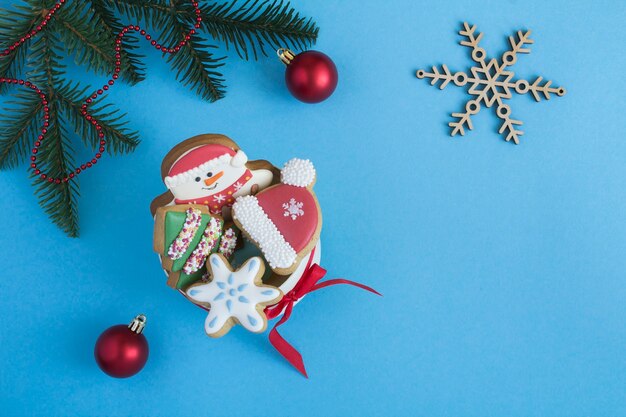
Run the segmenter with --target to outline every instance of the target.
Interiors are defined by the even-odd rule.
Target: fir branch
[[[106,151],[111,155],[129,153],[133,151],[139,143],[139,134],[135,131],[130,131],[127,127],[128,121],[123,119],[127,116],[116,109],[111,109],[112,104],[93,105],[90,108],[90,114],[100,125],[107,141]],[[98,131],[93,123],[86,120],[81,112],[83,99],[89,87],[81,89],[78,83],[75,84],[62,86],[58,90],[58,96],[61,108],[68,120],[75,128],[77,133],[86,145],[93,149],[99,148],[99,142]]]
[[[121,75],[124,79],[132,84],[135,84],[145,79],[145,66],[142,61],[144,56],[135,52],[138,49],[139,39],[131,36],[125,36],[122,41],[121,57],[122,67],[122,71]],[[116,36],[124,27],[120,20],[111,9],[107,7],[107,0],[91,0],[91,10],[92,16],[89,22],[91,25],[100,24],[104,30],[104,34],[106,35],[110,45],[114,45]]]
[[[300,49],[305,49],[315,43],[318,35],[319,29],[312,19],[303,17],[287,2],[280,0],[247,0],[239,6],[237,0],[227,3],[216,3],[202,8],[202,16],[208,32],[215,38],[225,43],[227,48],[232,45],[239,56],[247,60],[251,50],[254,60],[258,59],[258,51],[266,57],[268,49],[275,50],[281,47]]]
[[[69,55],[75,55],[74,61],[78,65],[85,65],[88,69],[100,74],[108,74],[113,72],[115,59],[113,43],[108,41],[107,36],[103,34],[100,26],[102,22],[91,22],[87,21],[88,9],[85,2],[72,2],[57,13],[55,17],[57,27],[62,41]]]
[[[23,37],[25,33],[30,32],[42,17],[38,10],[23,6],[16,6],[14,10],[0,9],[0,51],[8,48]],[[28,39],[18,48],[14,50],[7,56],[0,57],[0,77],[15,78],[20,74],[26,62],[30,39]],[[0,94],[6,92],[7,86],[3,82],[0,86]]]
[[[78,184],[75,179],[68,182],[59,184],[43,180],[33,173],[31,177],[39,203],[51,220],[69,236],[78,237],[78,212],[77,199],[79,195]],[[55,102],[50,102],[50,124],[46,139],[39,148],[38,159],[44,161],[40,164],[42,171],[46,171],[50,177],[61,177],[73,166],[73,162],[68,155],[72,150],[67,139],[68,135],[64,128]]]
[[[50,117],[48,131],[45,139],[42,143],[37,154],[38,168],[49,177],[56,178],[63,177],[66,173],[73,170],[73,161],[69,154],[73,151],[69,142],[68,135],[59,111],[57,85],[60,85],[65,66],[61,63],[60,46],[60,41],[55,31],[55,25],[50,23],[43,29],[33,43],[30,53],[28,65],[32,70],[30,74],[32,79],[41,86],[47,96]],[[78,210],[77,206],[78,190],[78,184],[76,179],[60,184],[43,180],[33,173],[31,176],[37,197],[41,206],[53,222],[71,237],[78,237]]]
[[[165,0],[102,0],[108,7],[116,10],[120,13],[133,19],[134,22],[146,22],[154,28],[163,28],[166,22],[163,21],[163,17],[169,15],[171,12],[171,8]]]
[[[16,100],[8,103],[15,105],[0,114],[0,125],[5,126],[0,132],[0,169],[12,168],[23,162],[30,154],[32,143],[38,134],[38,130],[41,126],[42,120],[42,104],[39,96],[31,92],[20,92],[15,95]]]
[[[224,79],[217,69],[223,66],[225,57],[215,58],[209,50],[217,47],[202,42],[202,40],[198,34],[193,34],[188,42],[176,54],[167,56],[167,61],[176,72],[176,78],[184,85],[188,86],[204,99],[213,102],[224,97],[225,93]],[[170,11],[172,24],[163,30],[162,36],[165,45],[176,45],[188,32],[188,23],[185,17],[180,15],[179,10],[173,5]]]

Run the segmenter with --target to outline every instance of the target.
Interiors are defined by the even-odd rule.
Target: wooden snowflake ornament
[[[517,31],[517,39],[513,36],[508,37],[511,45],[510,50],[504,53],[500,60],[494,59],[487,61],[486,51],[478,46],[483,34],[475,32],[476,27],[465,23],[459,33],[465,38],[460,41],[461,45],[472,48],[471,58],[478,64],[470,69],[471,76],[464,72],[455,72],[453,75],[445,64],[441,66],[442,72],[434,65],[431,72],[419,69],[416,74],[418,78],[432,78],[431,85],[435,85],[440,81],[439,88],[444,89],[451,81],[459,87],[469,85],[468,93],[474,97],[465,104],[465,113],[452,113],[452,117],[459,119],[448,124],[452,128],[451,135],[465,134],[465,128],[473,129],[471,117],[479,112],[482,104],[491,107],[496,103],[496,115],[503,121],[499,131],[500,135],[506,132],[505,140],[519,144],[519,137],[524,133],[516,128],[521,126],[523,122],[511,118],[511,109],[503,100],[512,98],[512,90],[519,94],[531,93],[536,101],[541,101],[541,94],[548,101],[553,93],[559,96],[565,95],[566,91],[564,87],[552,87],[552,81],[549,80],[542,84],[543,78],[539,77],[532,83],[523,79],[515,80],[513,71],[506,70],[517,62],[517,54],[531,52],[526,46],[534,43],[530,38],[531,31]]]

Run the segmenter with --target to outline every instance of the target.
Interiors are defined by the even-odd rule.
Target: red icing
[[[300,252],[304,248],[309,245],[313,238],[319,222],[319,218],[317,206],[314,198],[311,192],[305,188],[282,184],[263,191],[257,195],[258,203],[286,240],[296,252]],[[292,198],[299,203],[303,203],[301,208],[304,214],[297,215],[295,219],[284,214],[286,210],[282,204],[288,204]]]
[[[207,144],[194,149],[185,155],[172,165],[168,174],[168,176],[173,176],[188,171],[201,165],[204,163],[219,157],[225,154],[228,154],[233,157],[237,152],[226,146],[217,144]]]

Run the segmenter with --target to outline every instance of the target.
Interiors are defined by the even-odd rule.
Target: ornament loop
[[[129,323],[128,328],[133,332],[137,334],[141,334],[147,322],[147,317],[143,314],[139,314],[141,315],[138,315]]]
[[[280,48],[277,50],[277,54],[279,58],[285,65],[289,65],[295,57],[295,56],[294,52],[287,48]]]

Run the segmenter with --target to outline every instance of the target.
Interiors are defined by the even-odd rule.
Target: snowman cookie
[[[175,204],[181,205],[192,204],[205,205],[212,214],[221,215],[227,220],[230,216],[230,208],[237,197],[254,193],[274,183],[275,169],[268,161],[249,161],[247,156],[234,141],[223,135],[209,134],[194,137],[184,141],[174,147],[164,158],[161,169],[162,179],[168,191],[155,199],[150,207],[154,216],[158,207]]]
[[[281,182],[263,190],[257,194],[239,197],[234,203],[232,212],[233,220],[246,236],[260,248],[266,260],[274,272],[281,275],[291,274],[298,267],[299,263],[316,245],[321,231],[322,219],[320,207],[312,188],[315,182],[316,174],[313,164],[308,160],[294,158],[286,163],[281,172]]]

